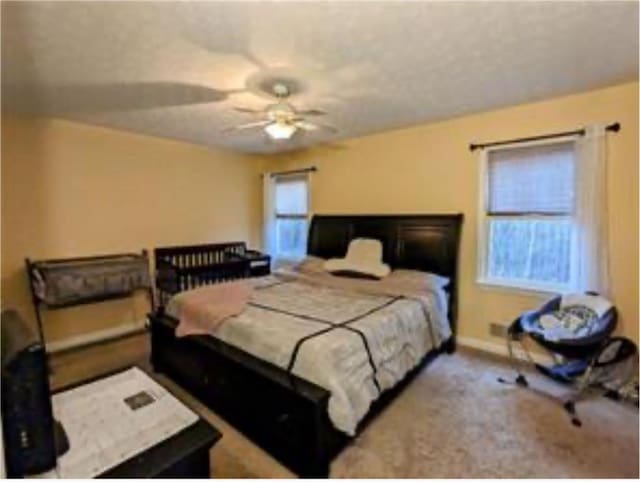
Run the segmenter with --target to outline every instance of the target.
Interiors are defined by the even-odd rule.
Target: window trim
[[[307,219],[308,221],[308,217],[309,217],[307,213],[303,214],[280,214],[276,213],[275,215],[275,219]]]
[[[518,147],[528,147],[572,141],[574,142],[578,139],[578,135],[570,135],[556,138],[506,144],[498,146],[487,147],[481,150],[479,162],[478,198],[477,239],[477,250],[476,283],[485,287],[532,294],[565,293],[571,291],[575,281],[575,262],[573,258],[574,248],[574,238],[572,234],[570,281],[565,285],[559,285],[550,283],[528,282],[518,279],[492,278],[487,276],[489,239],[489,223],[492,218],[537,219],[573,219],[572,214],[536,214],[488,215],[489,189],[488,168],[489,156],[490,152]]]

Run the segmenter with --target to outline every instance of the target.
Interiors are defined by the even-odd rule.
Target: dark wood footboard
[[[176,321],[161,314],[151,315],[152,363],[154,370],[165,374],[185,388],[296,473],[308,477],[328,477],[330,459],[348,441],[348,437],[334,429],[328,417],[327,406],[330,394],[325,389],[291,374],[210,336],[191,336],[187,338],[176,338],[175,333]]]

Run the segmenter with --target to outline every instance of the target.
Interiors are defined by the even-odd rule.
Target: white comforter
[[[247,307],[241,314],[227,320],[212,335],[255,356],[285,369],[328,390],[331,394],[328,409],[330,419],[336,428],[350,435],[354,435],[358,424],[367,413],[371,404],[383,391],[392,387],[410,370],[417,365],[425,354],[445,341],[451,334],[446,314],[446,297],[441,289],[437,288],[418,294],[411,290],[406,293],[376,293],[372,289],[357,290],[358,282],[353,282],[354,289],[325,285],[321,282],[311,282],[303,276],[270,276],[253,279],[255,290]],[[170,302],[166,309],[169,315],[179,319],[180,304]],[[324,330],[323,334],[312,337],[300,344],[297,354],[292,356],[300,339]],[[330,325],[349,322],[342,327],[334,327]]]

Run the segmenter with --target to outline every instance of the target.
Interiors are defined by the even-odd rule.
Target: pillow
[[[387,279],[394,282],[412,285],[417,289],[432,288],[444,289],[450,282],[449,278],[432,273],[423,271],[404,269],[397,269],[392,272]]]
[[[555,341],[562,340],[583,338],[591,335],[599,330],[599,321],[613,306],[610,301],[600,295],[575,293],[562,296],[559,310],[540,316],[536,323],[538,330],[546,339]]]
[[[372,278],[378,279],[387,276],[390,272],[390,267],[382,262],[382,244],[379,240],[363,238],[357,238],[350,241],[346,256],[343,258],[335,258],[327,260],[324,264],[324,269],[334,274],[347,272],[352,274],[357,273]]]
[[[325,273],[324,265],[325,259],[313,256],[307,256],[300,262],[293,267],[293,270],[301,273],[308,274],[316,274]]]

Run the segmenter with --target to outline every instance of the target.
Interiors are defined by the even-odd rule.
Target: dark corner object
[[[483,148],[509,144],[514,143],[533,141],[549,139],[568,136],[584,136],[587,131],[583,128],[577,130],[561,132],[543,135],[528,137],[485,143],[480,143],[476,144],[472,143],[469,146],[470,151]],[[606,131],[613,132],[619,132],[621,129],[621,123],[616,122],[606,126]]]
[[[154,369],[165,374],[187,389],[282,463],[300,475],[308,477],[328,477],[331,461],[353,438],[335,429],[328,416],[329,391],[284,369],[266,362],[212,336],[196,336],[181,338],[175,336],[177,321],[166,314],[162,306],[168,296],[160,296],[161,303],[157,311],[151,315],[151,361]],[[399,393],[428,362],[444,351],[451,352],[455,349],[458,249],[463,215],[375,215],[349,216],[315,215],[311,221],[307,254],[326,258],[344,256],[350,240],[360,236],[382,240],[384,248],[383,259],[392,267],[430,271],[450,278],[449,293],[449,317],[453,335],[443,346],[426,354],[422,362],[392,389],[385,392],[373,403],[369,413],[358,427],[358,434]],[[189,246],[170,250],[179,250],[192,261],[188,286],[181,286],[175,278],[168,280],[157,274],[158,291],[170,294],[210,283],[212,278],[221,281],[217,276],[208,274],[207,261],[201,262]],[[156,257],[169,254],[165,247],[156,250]],[[246,269],[241,275],[228,273],[231,278],[246,276]]]
[[[51,403],[46,355],[43,342],[34,326],[23,318],[15,310],[6,310],[1,312],[1,385],[1,400],[6,469],[8,476],[12,478],[41,473],[50,470],[56,466],[57,458],[69,449],[69,442],[63,428],[54,418]]]

